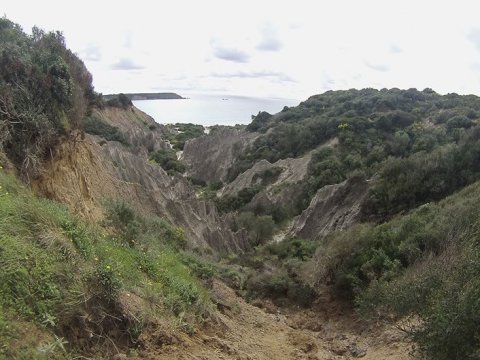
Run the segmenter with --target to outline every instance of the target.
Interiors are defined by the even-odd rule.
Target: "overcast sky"
[[[447,1],[380,0],[320,1],[209,0],[105,1],[100,0],[64,1],[43,0],[39,1],[3,0],[0,9],[11,20],[20,24],[28,34],[34,24],[47,30],[63,30],[69,47],[81,57],[93,75],[96,90],[103,93],[124,92],[173,91],[180,94],[208,93],[301,99],[327,90],[372,87],[431,88],[441,93],[455,92],[480,94],[480,2],[463,0]]]

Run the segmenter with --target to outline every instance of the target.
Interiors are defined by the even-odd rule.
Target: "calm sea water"
[[[300,100],[246,97],[221,95],[188,95],[190,99],[166,100],[151,100],[133,101],[134,105],[151,116],[159,123],[189,123],[200,124],[205,126],[218,125],[216,124],[224,125],[247,124],[251,122],[251,115],[256,115],[260,111],[266,111],[272,114],[276,113],[282,110],[284,106],[294,106],[299,104]]]

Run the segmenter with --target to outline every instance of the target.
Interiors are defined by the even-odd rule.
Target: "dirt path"
[[[141,349],[138,354],[143,359],[218,359],[254,360],[287,359],[352,359],[356,358],[401,360],[409,359],[408,352],[411,347],[399,330],[369,327],[362,323],[353,313],[334,303],[327,297],[323,298],[320,304],[312,310],[291,309],[282,314],[272,304],[264,303],[263,309],[247,303],[231,289],[219,282],[215,282],[213,292],[220,310],[216,320],[191,337],[182,334],[172,335],[161,331],[143,336]]]

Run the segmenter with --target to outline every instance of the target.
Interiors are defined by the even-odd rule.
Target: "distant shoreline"
[[[187,99],[175,93],[174,93],[168,92],[170,93],[127,93],[123,94],[126,95],[129,99],[133,101],[144,100],[158,100],[163,99],[167,100],[178,99]],[[110,99],[118,97],[119,94],[109,94],[103,96],[106,101],[110,100]]]

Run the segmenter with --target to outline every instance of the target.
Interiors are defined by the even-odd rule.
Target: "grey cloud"
[[[129,32],[125,35],[124,46],[126,48],[132,48],[133,46],[133,34],[130,32]]]
[[[249,59],[249,55],[246,53],[238,49],[230,48],[216,45],[215,47],[214,45],[213,52],[214,56],[218,58],[223,60],[241,63],[247,63]]]
[[[87,48],[83,50],[82,54],[83,59],[89,61],[100,61],[101,59],[101,54],[100,50],[97,46],[90,44]]]
[[[212,77],[223,78],[268,78],[284,82],[295,82],[295,80],[289,76],[285,74],[280,72],[268,71],[254,71],[252,72],[247,72],[225,73],[215,73],[211,74]]]
[[[372,64],[367,61],[364,61],[365,65],[373,70],[381,72],[386,72],[390,70],[388,66],[381,64]]]
[[[266,51],[277,51],[281,49],[283,45],[278,36],[276,28],[270,24],[265,24],[261,30],[261,39],[259,43],[256,47],[257,50]]]
[[[476,71],[480,71],[480,63],[472,63],[474,64],[470,64],[472,65],[470,66],[472,70]]]
[[[467,37],[479,51],[480,51],[480,29],[476,28],[478,29],[472,29],[470,32]]]
[[[391,45],[390,48],[390,52],[394,54],[397,54],[403,52],[403,50],[399,47],[395,45]]]
[[[116,63],[111,65],[111,69],[118,70],[140,70],[145,68],[144,66],[136,64],[130,59],[128,58],[122,58]]]

